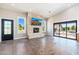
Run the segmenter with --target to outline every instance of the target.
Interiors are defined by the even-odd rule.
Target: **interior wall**
[[[53,36],[53,17],[50,17],[47,22],[47,34],[51,36]]]
[[[75,6],[59,14],[53,17],[55,23],[56,22],[60,22],[73,20],[77,20],[77,25],[79,25],[79,6],[78,4],[77,6]],[[79,33],[79,26],[77,28],[77,33]]]
[[[9,19],[14,20],[14,39],[26,38],[26,32],[26,31],[25,32],[25,33],[18,33],[17,24],[19,23],[17,21],[18,17],[24,17],[25,19],[25,23],[26,21],[26,14],[24,13],[17,12],[9,10],[1,9],[0,10],[0,42],[1,40],[1,19]],[[26,30],[26,27],[25,25],[25,31]]]
[[[49,23],[53,23],[52,24],[55,22],[60,22],[73,20],[77,20],[77,34],[79,34],[79,5],[77,5],[64,11],[52,17],[52,19],[53,21]]]
[[[41,15],[37,13],[29,12],[28,15],[27,20],[28,18],[27,23],[27,28],[28,38],[30,39],[35,38],[39,38],[44,36],[46,34],[44,32],[46,31],[43,31],[43,25],[45,24],[43,24],[40,26],[35,26],[31,25],[31,19],[32,17],[39,18],[43,20],[44,20],[43,17],[42,15],[41,17]],[[33,33],[33,28],[37,28],[35,27],[39,28],[39,33]]]

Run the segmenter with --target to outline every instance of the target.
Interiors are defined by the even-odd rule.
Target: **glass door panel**
[[[66,23],[61,23],[60,26],[60,36],[62,37],[66,37]]]
[[[71,38],[76,39],[76,29],[77,31],[76,26],[76,22],[70,22],[72,23],[67,23],[67,38]]]
[[[55,36],[59,36],[59,24],[54,24],[54,34]]]
[[[11,34],[11,21],[4,21],[4,33],[5,35],[10,34]]]

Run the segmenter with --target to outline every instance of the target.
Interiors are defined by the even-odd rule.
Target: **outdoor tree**
[[[66,31],[66,27],[63,27],[63,31]]]
[[[70,29],[70,27],[67,27],[68,32]]]
[[[77,28],[73,25],[71,28],[71,30],[75,30]]]

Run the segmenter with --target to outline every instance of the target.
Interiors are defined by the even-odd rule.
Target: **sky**
[[[20,17],[19,20],[19,25],[20,23],[23,27],[24,25],[24,18]]]

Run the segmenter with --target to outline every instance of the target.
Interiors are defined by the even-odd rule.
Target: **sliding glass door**
[[[66,37],[66,23],[61,23],[60,26],[60,36],[65,37]]]
[[[53,27],[54,25],[54,36],[57,36],[66,38],[77,39],[77,21],[76,20],[74,21],[70,21],[64,22],[54,23]]]
[[[67,24],[67,38],[71,38],[75,39],[76,37],[76,22],[70,22],[68,23]]]
[[[55,36],[59,36],[59,24],[54,24],[54,34]]]

